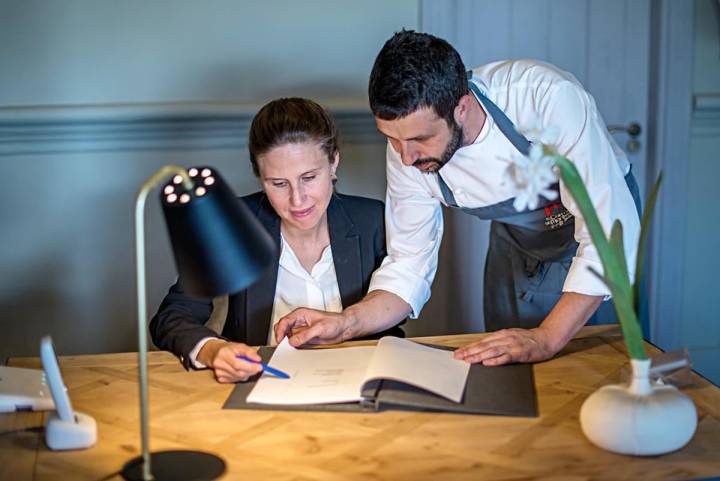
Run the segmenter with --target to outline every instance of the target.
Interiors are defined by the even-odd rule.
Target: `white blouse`
[[[273,328],[279,320],[297,308],[304,307],[331,312],[341,312],[343,308],[330,244],[324,249],[320,259],[308,273],[302,265],[291,247],[281,234],[281,251],[271,320],[267,340],[268,345],[273,346],[277,344]],[[207,342],[216,337],[208,337],[200,340],[189,354],[193,367],[202,368],[208,367],[197,361],[197,355]]]
[[[335,268],[330,244],[325,248],[320,259],[313,267],[311,272],[307,272],[286,240],[281,235],[282,239],[278,275],[267,344],[273,346],[277,344],[273,327],[280,319],[299,307],[304,307],[331,312],[341,312],[343,308],[336,276]]]

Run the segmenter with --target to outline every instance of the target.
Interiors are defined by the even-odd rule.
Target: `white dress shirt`
[[[584,181],[606,234],[615,219],[621,220],[624,230],[624,243],[629,272],[633,275],[639,231],[639,220],[631,194],[623,178],[630,168],[627,158],[610,136],[593,99],[572,75],[543,62],[521,60],[496,62],[474,69],[472,82],[518,126],[530,125],[538,118],[543,127],[556,126],[561,133],[556,146],[559,152],[574,162]],[[412,307],[413,317],[417,317],[430,296],[431,285],[437,268],[438,253],[443,231],[443,219],[441,205],[444,201],[436,177],[402,164],[399,154],[387,143],[386,231],[388,255],[371,279],[370,291],[381,289],[397,294]],[[503,179],[506,168],[517,151],[488,115],[479,135],[471,145],[460,148],[440,172],[460,207],[475,208],[490,206],[514,197],[518,194],[515,186]],[[562,203],[575,217],[575,238],[579,244],[562,291],[605,296],[609,295],[609,289],[587,268],[592,267],[601,273],[603,269],[585,223],[570,193],[561,181],[560,196]]]
[[[297,308],[304,307],[331,312],[341,312],[343,308],[330,244],[325,248],[320,259],[313,267],[310,273],[307,272],[288,243],[282,237],[282,244],[278,275],[268,338],[268,345],[277,345],[273,327],[279,320]]]
[[[267,339],[267,344],[273,346],[277,344],[273,328],[280,319],[297,308],[304,307],[333,312],[340,312],[343,308],[330,244],[325,248],[320,259],[313,267],[311,272],[307,272],[286,240],[281,234],[281,252],[270,326]],[[196,359],[204,344],[215,337],[207,337],[199,341],[189,355],[192,363],[197,368],[207,367]]]

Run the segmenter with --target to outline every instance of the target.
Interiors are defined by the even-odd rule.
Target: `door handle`
[[[610,134],[624,132],[630,137],[626,144],[626,148],[629,153],[634,153],[639,151],[641,147],[641,143],[638,138],[642,132],[642,128],[640,124],[636,122],[630,122],[627,126],[621,125],[608,125],[607,128]]]
[[[642,133],[642,129],[640,124],[636,122],[630,122],[627,126],[619,125],[608,125],[607,128],[610,133],[624,132],[628,134],[629,136],[634,137],[638,137]]]

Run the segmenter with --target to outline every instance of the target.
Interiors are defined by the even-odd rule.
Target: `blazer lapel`
[[[275,294],[278,271],[280,250],[280,219],[264,196],[260,202],[258,214],[258,219],[271,235],[276,243],[276,256],[270,269],[256,282],[247,288],[246,294],[245,331],[247,335],[247,344],[252,345],[266,345],[269,331]]]
[[[343,207],[341,199],[334,193],[328,208],[328,223],[330,239],[337,280],[343,307],[343,309],[359,301],[362,297],[363,287],[360,242],[359,236],[351,219]]]

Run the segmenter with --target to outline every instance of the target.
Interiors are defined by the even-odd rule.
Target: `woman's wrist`
[[[197,358],[198,361],[206,366],[211,367],[219,349],[226,345],[227,341],[220,339],[212,339],[207,342],[198,353]]]

